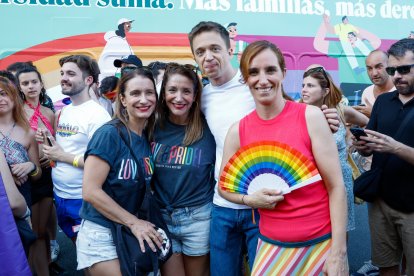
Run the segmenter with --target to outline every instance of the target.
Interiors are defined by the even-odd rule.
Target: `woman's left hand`
[[[34,163],[30,162],[24,162],[26,163],[22,163],[11,165],[11,170],[12,174],[18,178],[23,178],[21,177],[26,176],[33,170],[34,166]]]
[[[145,248],[144,241],[146,241],[148,245],[151,249],[154,252],[158,251],[156,247],[161,248],[162,248],[162,244],[163,240],[162,236],[158,233],[153,224],[147,221],[138,219],[129,227],[131,231],[135,236],[138,239],[140,246],[142,252],[145,252]]]
[[[323,270],[324,275],[326,275],[331,276],[329,275],[338,276],[347,276],[349,275],[349,271],[347,254],[338,254],[330,253],[324,265]]]

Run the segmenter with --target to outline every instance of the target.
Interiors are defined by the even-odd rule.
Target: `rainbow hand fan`
[[[274,141],[262,141],[247,145],[239,149],[230,159],[226,165],[220,177],[219,185],[221,189],[231,192],[243,194],[251,194],[263,188],[282,190],[283,195],[294,190],[319,181],[321,177],[317,168],[311,161],[300,152],[292,147],[286,144]]]

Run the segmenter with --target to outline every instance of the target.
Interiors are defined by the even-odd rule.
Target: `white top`
[[[102,125],[111,119],[107,111],[92,99],[80,105],[74,106],[71,104],[62,109],[59,118],[56,133],[56,142],[62,147],[65,152],[77,155],[85,153],[89,141],[96,130]],[[62,162],[56,162],[56,166],[52,170],[52,178],[54,185],[54,191],[58,197],[68,199],[82,199],[82,187],[83,169],[74,167],[70,164]]]
[[[111,101],[101,96],[98,100],[100,105],[106,110],[111,117],[112,117],[114,112],[113,113],[112,103]]]
[[[374,104],[376,99],[374,95],[374,84],[372,84],[364,89],[364,90],[361,97],[361,103],[366,104],[364,105],[371,106],[371,108]],[[388,92],[394,91],[397,89],[393,86]]]
[[[216,152],[215,175],[216,182],[219,178],[219,173],[222,160],[225,138],[230,127],[234,123],[238,121],[251,112],[255,107],[254,100],[250,92],[248,87],[240,82],[241,75],[239,70],[236,75],[228,82],[220,86],[207,85],[203,90],[202,95],[202,110],[206,118],[209,127],[216,141]],[[248,206],[236,204],[228,201],[220,196],[217,189],[217,183],[216,183],[213,203],[219,206],[236,209],[244,209],[249,208]]]

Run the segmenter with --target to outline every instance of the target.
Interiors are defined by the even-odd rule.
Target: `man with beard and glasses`
[[[71,55],[60,59],[59,63],[61,67],[61,86],[63,94],[70,97],[71,103],[60,111],[56,116],[55,125],[56,141],[47,130],[39,128],[36,134],[37,142],[44,142],[44,154],[49,160],[53,160],[55,164],[52,169],[52,176],[54,187],[54,194],[59,225],[66,235],[74,241],[76,240],[77,233],[81,220],[79,213],[82,203],[82,184],[84,160],[84,155],[89,141],[96,130],[106,122],[110,120],[108,112],[101,106],[90,98],[89,91],[92,84],[96,82],[98,75],[96,71],[98,67],[95,60],[83,55]]]
[[[368,137],[361,137],[361,141],[354,141],[354,145],[360,153],[366,156],[373,154],[372,168],[382,168],[381,177],[377,199],[369,207],[369,220],[371,235],[371,245],[372,263],[380,268],[380,275],[400,275],[399,267],[403,253],[406,257],[407,269],[407,275],[414,275],[414,187],[413,183],[414,175],[414,71],[414,39],[403,39],[393,44],[388,51],[388,66],[385,70],[392,78],[396,91],[383,94],[376,99],[366,131]]]

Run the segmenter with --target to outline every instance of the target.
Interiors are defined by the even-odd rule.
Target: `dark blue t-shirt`
[[[125,127],[122,127],[118,130],[123,132],[123,136],[128,143],[130,134],[132,141],[132,148],[138,161],[138,165],[128,147],[121,138],[117,128],[117,126],[108,123],[97,129],[88,145],[85,155],[85,161],[89,155],[94,155],[102,159],[110,165],[110,171],[103,185],[103,190],[123,208],[131,213],[136,213],[140,206],[145,193],[145,187],[151,180],[153,169],[149,144],[144,135],[142,137],[132,132],[128,133]],[[81,218],[92,221],[106,227],[111,227],[111,222],[97,211],[92,205],[84,201],[80,213]]]
[[[183,146],[182,142],[184,138],[186,126],[181,125],[177,125],[167,121],[164,124],[162,130],[158,124],[154,134],[154,142],[151,143],[151,149],[153,154],[154,170],[154,175],[153,180],[156,198],[159,202],[161,207],[170,210],[175,208],[192,207],[205,204],[212,201],[214,189],[215,140],[204,120],[203,138],[189,146]]]

